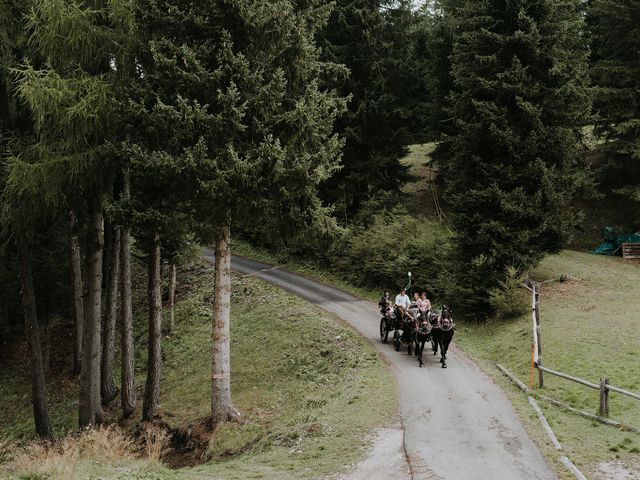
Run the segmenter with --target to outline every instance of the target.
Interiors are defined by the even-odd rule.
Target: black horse
[[[452,309],[443,305],[443,309],[438,317],[437,322],[433,327],[431,335],[432,347],[435,356],[440,348],[441,356],[440,363],[442,364],[442,368],[447,368],[446,361],[446,355],[454,334],[454,327],[455,327],[452,316]]]
[[[419,366],[422,367],[424,363],[423,362],[423,354],[424,346],[426,342],[431,340],[432,326],[431,322],[429,320],[429,311],[420,314],[418,321],[419,325],[416,332],[415,345],[416,354],[418,358]]]
[[[415,341],[417,326],[417,314],[414,309],[410,308],[404,311],[404,315],[401,314],[399,309],[395,308],[395,313],[396,319],[400,319],[398,326],[394,333],[394,346],[396,351],[400,350],[401,345],[407,346],[409,355],[412,355],[412,347]],[[402,333],[398,333],[400,329]]]

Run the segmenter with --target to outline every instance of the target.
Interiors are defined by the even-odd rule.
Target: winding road
[[[473,480],[544,480],[556,478],[542,455],[529,437],[503,391],[488,377],[454,348],[449,351],[447,369],[440,368],[439,357],[433,357],[425,347],[425,368],[419,368],[415,357],[396,352],[391,344],[382,344],[379,337],[379,311],[374,303],[362,300],[343,291],[275,267],[236,256],[232,260],[232,269],[240,274],[253,275],[315,304],[320,308],[342,319],[371,341],[386,360],[396,381],[399,392],[401,422],[404,432],[404,447],[412,479]],[[214,251],[205,250],[205,256],[211,258]]]

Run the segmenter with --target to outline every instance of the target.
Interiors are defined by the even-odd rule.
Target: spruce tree
[[[630,227],[638,227],[638,215],[640,211],[640,97],[639,93],[640,87],[640,0],[594,0],[589,4],[588,17],[591,34],[591,78],[595,87],[594,106],[596,117],[596,135],[600,138],[599,151],[603,160],[597,165],[598,178],[608,192],[612,192],[631,202],[632,208],[628,209],[620,206],[628,216]]]
[[[578,145],[581,127],[589,120],[589,102],[587,66],[587,43],[584,37],[584,21],[580,1],[556,0],[512,1],[481,0],[466,2],[459,12],[458,29],[451,59],[455,86],[450,98],[449,116],[455,119],[455,129],[444,141],[450,156],[446,161],[446,195],[453,212],[455,233],[453,258],[460,302],[478,315],[489,311],[488,292],[503,278],[506,267],[531,268],[547,254],[558,252],[566,243],[573,218],[570,206],[572,195],[582,180],[578,162]]]
[[[322,186],[323,197],[335,205],[337,217],[346,223],[363,201],[373,197],[380,191],[398,192],[407,176],[407,169],[399,162],[406,154],[411,135],[421,130],[419,101],[427,94],[423,75],[419,75],[416,69],[420,65],[413,54],[413,36],[416,19],[411,12],[411,3],[406,1],[338,0],[326,26],[320,33],[318,42],[323,51],[324,60],[348,67],[348,73],[337,85],[342,95],[349,96],[348,112],[336,121],[336,131],[346,138],[342,156],[342,168]]]
[[[211,417],[213,425],[238,416],[231,399],[229,334],[231,290],[230,252],[232,226],[249,225],[266,235],[287,236],[302,228],[314,226],[321,231],[330,224],[316,194],[318,184],[335,171],[341,142],[333,132],[333,121],[344,106],[344,100],[323,86],[336,80],[336,67],[320,61],[314,37],[326,21],[330,8],[319,0],[259,2],[232,1],[224,2],[148,2],[139,11],[143,35],[151,44],[144,77],[153,85],[154,97],[163,101],[154,109],[168,120],[160,125],[172,134],[157,145],[155,156],[167,155],[182,173],[172,176],[175,185],[186,181],[188,198],[180,200],[186,211],[192,210],[199,238],[216,244],[215,277],[212,326],[212,384]]]
[[[30,2],[11,2],[1,1],[0,6],[0,244],[4,246],[13,244],[18,252],[20,288],[31,380],[31,400],[33,408],[35,429],[38,436],[45,438],[52,436],[52,430],[48,413],[47,394],[42,348],[36,308],[36,294],[33,277],[32,244],[33,233],[41,226],[42,217],[38,211],[39,199],[28,192],[22,192],[21,188],[15,184],[15,156],[33,134],[33,126],[29,118],[28,111],[20,104],[17,94],[17,86],[11,70],[19,66],[28,50],[27,41],[26,15]],[[3,247],[0,259],[4,267],[8,258],[3,256],[7,253]],[[8,289],[8,285],[3,285],[3,289]]]
[[[19,165],[14,182],[25,191],[39,194],[48,209],[66,213],[73,208],[84,225],[87,268],[87,293],[83,307],[84,317],[80,384],[79,423],[84,426],[100,423],[102,419],[100,384],[102,285],[104,234],[104,219],[103,202],[113,180],[114,164],[112,147],[119,125],[114,93],[112,60],[120,45],[117,28],[110,21],[118,16],[111,15],[119,2],[78,2],[35,0],[28,17],[33,53],[19,73],[19,94],[31,112],[35,128],[35,144],[23,151],[17,161]],[[34,66],[36,60],[42,64],[42,69]]]

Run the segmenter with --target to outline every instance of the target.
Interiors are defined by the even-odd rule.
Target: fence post
[[[599,415],[605,417],[603,416],[608,416],[609,412],[609,389],[607,388],[608,382],[609,384],[608,378],[600,378],[600,398]]]
[[[541,331],[539,309],[539,294],[538,285],[533,284],[534,303],[534,307],[536,326],[537,347],[538,361],[538,365],[542,366],[542,356],[541,335]],[[544,382],[543,371],[538,368],[539,382],[539,388],[544,388]]]

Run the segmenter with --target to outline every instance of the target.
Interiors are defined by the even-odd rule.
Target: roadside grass
[[[536,281],[550,280],[564,274],[573,278],[569,283],[551,282],[542,287],[540,300],[544,365],[597,383],[600,377],[608,377],[611,384],[636,392],[640,391],[640,304],[637,293],[640,282],[640,267],[626,264],[617,258],[597,256],[580,252],[567,251],[548,258],[531,274]],[[559,463],[560,454],[550,444],[525,396],[510,383],[494,366],[499,362],[516,374],[525,384],[529,384],[532,342],[531,321],[528,314],[510,321],[492,319],[480,324],[459,321],[454,342],[478,362],[479,366],[503,387],[532,437],[550,460],[560,478],[572,478]],[[589,476],[605,479],[610,474],[600,470],[602,464],[621,462],[628,470],[640,472],[640,435],[590,421],[539,400],[541,407],[563,447],[563,451]],[[599,392],[574,383],[545,374],[545,387],[541,393],[565,402],[574,407],[597,414]],[[640,428],[640,402],[612,392],[610,396],[610,417]],[[298,272],[328,283],[333,283],[337,275],[325,273],[320,266],[309,266],[293,259],[279,264],[286,269]],[[274,263],[278,257],[244,243],[238,251],[250,258]],[[369,291],[367,296],[341,279],[336,284],[347,291],[376,301],[378,292]],[[535,372],[533,387],[537,386],[537,372]]]
[[[316,478],[337,473],[359,460],[374,430],[396,420],[397,396],[392,378],[373,348],[350,328],[309,304],[251,277],[235,277],[234,282],[231,330],[232,352],[232,396],[243,417],[242,423],[224,425],[213,434],[205,455],[207,462],[196,467],[172,470],[125,443],[120,449],[127,455],[97,455],[76,446],[86,441],[81,434],[75,444],[73,435],[58,439],[57,447],[51,450],[39,448],[37,442],[26,444],[33,432],[25,369],[10,382],[10,372],[2,372],[0,411],[13,413],[0,426],[0,477],[5,478],[136,478],[140,479],[203,478],[243,479],[248,478]],[[211,267],[198,263],[180,270],[175,332],[163,339],[162,420],[173,428],[186,428],[208,414],[210,406],[210,337],[212,278]],[[59,435],[73,430],[77,420],[77,387],[66,389],[51,388],[50,414]],[[137,369],[140,403],[145,361],[146,315],[140,308],[143,298],[141,290],[134,299],[138,312],[136,316]],[[117,430],[112,436],[114,442],[127,436]],[[117,421],[117,404],[109,421]],[[128,422],[122,429],[136,427]]]
[[[285,251],[280,252],[267,250],[266,248],[255,246],[244,240],[237,238],[233,240],[232,250],[233,254],[280,267],[285,269],[341,289],[361,298],[377,302],[382,295],[382,291],[370,288],[355,286],[342,275],[336,272],[332,272],[318,262],[311,258],[305,259],[298,258],[289,254]]]
[[[619,258],[603,257],[571,251],[547,258],[533,273],[534,280],[543,281],[565,274],[573,278],[569,283],[545,283],[540,294],[543,365],[598,383],[600,378],[608,377],[611,384],[636,392],[640,391],[640,303],[638,294],[640,283],[640,267],[623,263]],[[587,472],[597,476],[599,463],[621,461],[640,473],[640,434],[620,430],[578,417],[540,401],[541,406],[559,440],[572,460]],[[511,321],[490,320],[484,324],[460,324],[458,330],[457,341],[465,351],[482,363],[486,370],[500,378],[494,363],[499,362],[518,376],[525,384],[529,384],[531,369],[532,330],[530,314]],[[599,400],[598,391],[547,374],[542,394],[597,415]],[[640,401],[610,392],[610,417],[640,429]],[[513,397],[524,397],[511,386],[504,385]],[[532,385],[537,388],[537,370]]]

